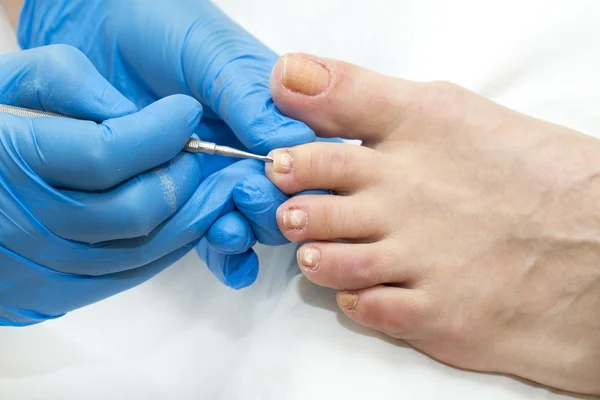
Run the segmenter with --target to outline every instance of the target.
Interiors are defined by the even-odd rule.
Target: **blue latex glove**
[[[314,140],[314,133],[303,124],[281,115],[272,102],[269,90],[270,73],[277,56],[233,22],[208,0],[53,0],[26,0],[21,16],[18,36],[21,46],[27,48],[54,43],[67,43],[82,50],[106,78],[138,106],[144,106],[162,97],[177,93],[192,95],[205,106],[206,114],[213,114],[218,118],[201,123],[197,133],[200,138],[263,154],[274,148],[296,145]],[[255,276],[258,263],[250,248],[257,239],[262,243],[273,245],[287,243],[276,225],[275,210],[286,198],[266,180],[243,183],[236,191],[235,201],[237,212],[212,226],[206,239],[210,244],[197,249],[214,273],[227,285],[238,288],[250,284],[250,280],[240,281],[235,277],[246,274]],[[230,164],[231,160],[216,156],[205,156],[204,176]]]
[[[98,73],[81,52],[68,46],[50,46],[0,56],[0,103],[44,110],[104,122],[99,125],[93,122],[49,117],[29,119],[0,113],[0,325],[27,325],[43,321],[105,298],[142,283],[179,259],[195,246],[219,217],[233,211],[233,198],[237,184],[263,178],[261,163],[251,160],[229,166],[201,182],[201,157],[179,152],[201,119],[201,105],[191,97],[178,95],[165,98],[139,111]]]

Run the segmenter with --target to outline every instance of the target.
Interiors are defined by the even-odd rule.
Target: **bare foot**
[[[357,322],[400,338],[436,358],[462,368],[513,374],[561,389],[585,393],[600,393],[600,141],[569,129],[534,119],[500,106],[458,86],[444,82],[418,83],[387,77],[342,62],[303,55],[288,55],[280,60],[273,71],[271,87],[276,106],[286,114],[306,123],[322,136],[364,140],[362,147],[346,144],[314,143],[274,152],[275,163],[267,166],[268,177],[288,195],[310,189],[335,190],[336,195],[303,195],[292,198],[278,210],[278,223],[285,236],[294,242],[313,241],[300,247],[297,258],[308,280],[339,290],[338,303],[346,315]]]

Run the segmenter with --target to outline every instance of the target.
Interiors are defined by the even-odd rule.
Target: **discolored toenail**
[[[275,150],[268,155],[273,159],[273,172],[281,174],[288,174],[292,171],[293,167],[293,157],[290,151]]]
[[[299,250],[298,259],[299,263],[302,268],[306,270],[314,271],[319,267],[320,257],[321,259],[321,254],[319,250],[313,247],[309,246],[304,246]]]
[[[307,215],[305,211],[300,209],[287,209],[283,214],[283,225],[288,229],[293,229],[295,230],[304,228],[307,222]]]
[[[344,309],[348,311],[353,311],[358,303],[359,297],[357,293],[349,292],[340,292],[338,295],[338,302],[340,306]]]
[[[316,62],[302,56],[295,54],[284,56],[283,63],[281,81],[282,85],[290,91],[310,96],[315,96],[323,92],[329,87],[331,78],[329,70],[322,65]]]

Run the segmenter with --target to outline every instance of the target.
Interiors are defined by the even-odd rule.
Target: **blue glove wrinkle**
[[[246,178],[235,187],[233,193],[234,202],[239,211],[248,219],[259,242],[265,244],[274,246],[286,244],[287,240],[280,231],[277,225],[276,214],[278,207],[289,198],[277,188],[263,175],[253,175]]]
[[[166,96],[159,97],[154,94],[151,87],[136,73],[134,67],[121,57],[120,52],[115,49],[112,57],[114,61],[108,64],[111,68],[104,75],[122,94],[136,105],[140,109],[145,107]],[[94,65],[104,65],[105,60],[101,59],[102,55],[99,55],[101,61],[95,60]]]

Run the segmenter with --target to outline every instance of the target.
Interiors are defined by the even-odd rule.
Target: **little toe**
[[[300,242],[310,240],[331,240],[340,239],[366,241],[378,240],[385,235],[385,219],[382,211],[375,207],[365,207],[369,199],[363,198],[359,195],[347,196],[321,195],[300,195],[290,199],[280,206],[277,212],[277,223],[283,235],[292,242]]]
[[[308,279],[319,285],[340,290],[353,290],[362,289],[382,284],[400,284],[405,287],[410,285],[421,277],[423,273],[406,260],[410,259],[408,251],[404,251],[396,245],[392,246],[391,240],[384,240],[374,243],[359,243],[355,244],[328,242],[311,242],[300,247],[297,253],[298,263]]]
[[[387,160],[378,152],[371,149],[350,144],[338,143],[311,143],[290,148],[276,150],[270,153],[275,162],[265,164],[265,171],[268,178],[281,190],[287,194],[297,193],[305,190],[318,189],[333,189],[340,193],[350,193],[366,186],[374,184],[383,176],[382,171],[386,171],[385,164]]]
[[[380,285],[371,288],[355,291],[344,291],[338,292],[337,297],[338,304],[343,312],[354,321],[366,327],[375,329],[395,338],[410,339],[417,337],[425,322],[429,307],[429,299],[427,294],[417,289],[409,289]]]

